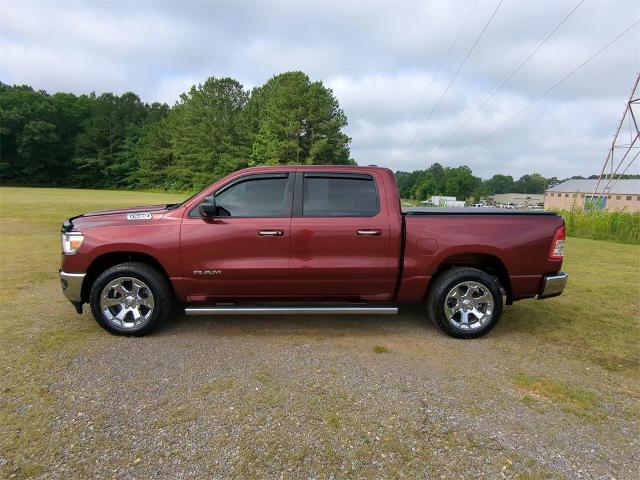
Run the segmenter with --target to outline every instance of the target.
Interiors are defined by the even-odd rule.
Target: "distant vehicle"
[[[454,196],[446,196],[434,195],[427,200],[420,203],[429,206],[445,206],[449,202],[454,202],[458,199]]]
[[[437,207],[450,208],[456,208],[465,207],[466,203],[463,201],[457,201],[456,197],[448,196],[433,196],[428,200],[420,202],[421,205]]]
[[[505,211],[477,208],[402,208],[393,172],[385,168],[345,166],[281,166],[252,168],[232,173],[182,203],[99,211],[73,217],[63,222],[61,280],[63,292],[81,314],[83,303],[89,303],[95,320],[110,333],[143,335],[169,316],[175,304],[183,304],[188,315],[287,314],[395,314],[403,303],[425,303],[427,313],[445,333],[460,338],[481,337],[493,328],[501,315],[504,295],[507,304],[530,297],[546,298],[562,294],[568,276],[560,271],[564,254],[565,228],[561,217],[552,212]]]

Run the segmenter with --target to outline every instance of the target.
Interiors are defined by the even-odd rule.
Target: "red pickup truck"
[[[545,298],[562,294],[568,276],[561,272],[565,234],[564,220],[555,213],[488,209],[408,209],[403,211],[393,173],[386,168],[346,166],[282,166],[250,168],[230,174],[182,203],[101,211],[73,217],[63,222],[61,280],[63,292],[81,314],[83,303],[89,303],[94,317],[103,328],[115,334],[144,334],[168,317],[175,305],[183,305],[188,315],[281,314],[395,314],[403,303],[424,303],[429,317],[445,332],[457,338],[479,337],[492,329],[500,317],[504,303],[532,297]]]

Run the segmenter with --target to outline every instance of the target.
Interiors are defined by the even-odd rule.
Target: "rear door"
[[[291,226],[291,249],[290,271],[292,295],[308,298],[337,299],[372,299],[383,300],[392,298],[397,272],[396,265],[391,262],[389,217],[384,195],[382,178],[375,173],[349,173],[318,171],[299,171],[296,175],[294,211]]]
[[[187,282],[190,302],[239,298],[269,298],[286,297],[289,293],[287,286],[291,236],[290,231],[294,177],[294,173],[272,173],[268,174],[251,174],[235,179],[215,192],[216,203],[220,213],[213,219],[201,217],[197,206],[189,212],[182,224],[181,237],[181,253],[184,278]]]

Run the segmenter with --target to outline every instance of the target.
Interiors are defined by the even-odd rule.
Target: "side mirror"
[[[199,207],[199,212],[201,216],[206,217],[214,217],[218,214],[215,197],[214,195],[209,195],[211,196],[206,197],[202,203]]]

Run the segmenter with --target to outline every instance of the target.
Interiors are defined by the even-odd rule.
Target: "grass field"
[[[0,188],[0,350],[2,370],[2,397],[0,401],[0,476],[32,477],[47,473],[58,459],[60,444],[78,445],[82,433],[70,423],[64,428],[55,427],[62,414],[53,391],[62,373],[80,355],[107,350],[121,344],[117,338],[105,334],[85,315],[77,316],[60,291],[57,275],[60,260],[59,233],[61,222],[72,215],[92,210],[112,207],[180,201],[184,196],[167,194],[57,189]],[[636,421],[638,413],[640,355],[638,340],[640,336],[640,247],[602,241],[568,238],[564,269],[571,277],[564,296],[544,301],[524,301],[506,309],[502,322],[489,337],[499,338],[506,350],[513,344],[512,354],[518,356],[518,345],[531,341],[589,369],[605,369],[615,384],[635,400],[629,410],[629,421]],[[526,391],[529,399],[547,398],[573,412],[583,410],[587,413],[599,409],[596,397],[583,388],[554,380],[554,372],[526,371],[512,376],[510,388]],[[386,345],[384,339],[367,347],[367,352],[381,359],[393,358],[403,346]],[[223,379],[209,384],[205,393],[212,394],[234,386]],[[329,427],[338,429],[341,421],[331,412],[326,416]],[[89,468],[77,474],[84,477],[92,476]],[[435,336],[435,342],[450,342],[445,337]],[[471,342],[455,342],[447,345],[475,345]],[[105,440],[104,448],[116,448]],[[82,461],[78,460],[78,469],[82,469]]]

